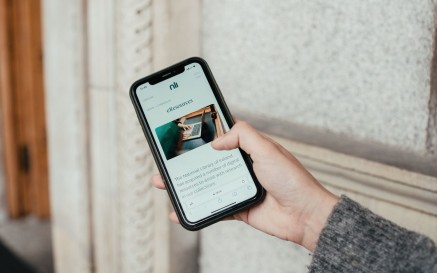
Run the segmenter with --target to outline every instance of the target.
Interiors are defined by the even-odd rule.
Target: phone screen
[[[219,151],[212,148],[211,141],[222,135],[230,129],[203,69],[199,63],[194,62],[185,66],[183,72],[162,81],[153,84],[147,82],[138,86],[135,91],[153,138],[170,178],[179,202],[188,221],[195,222],[220,212],[228,208],[252,198],[257,194],[257,189],[239,149],[227,151]]]

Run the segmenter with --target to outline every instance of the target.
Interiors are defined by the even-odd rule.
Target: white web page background
[[[213,94],[202,68],[199,64],[193,63],[185,67],[185,71],[180,74],[153,85],[146,83],[138,87],[136,92],[162,158],[165,163],[180,202],[187,218],[190,222],[195,222],[221,210],[251,198],[256,194],[256,188],[242,157],[238,150],[226,151],[218,151],[213,149],[209,143],[167,160],[156,133],[154,129],[167,123],[212,104],[216,106],[216,111],[224,123],[225,131],[229,129],[218,103]],[[178,88],[174,88],[175,82]]]

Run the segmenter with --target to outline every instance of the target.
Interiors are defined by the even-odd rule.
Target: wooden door
[[[48,188],[48,175],[43,80],[42,48],[41,13],[40,0],[0,0],[0,87],[1,127],[6,175],[6,183],[8,207],[8,211],[11,217],[17,217],[27,214],[32,213],[44,218],[50,215]]]

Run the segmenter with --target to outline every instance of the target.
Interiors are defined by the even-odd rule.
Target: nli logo
[[[169,86],[170,90],[172,90],[178,88],[178,86],[177,82],[175,82]]]

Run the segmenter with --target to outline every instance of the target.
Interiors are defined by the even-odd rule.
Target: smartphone
[[[225,151],[219,151],[212,148],[211,141],[224,134],[233,126],[234,122],[217,84],[205,60],[198,57],[192,57],[139,80],[132,84],[130,91],[130,96],[146,138],[165,184],[171,201],[180,222],[183,227],[189,230],[198,230],[257,203],[261,200],[264,194],[264,190],[255,176],[250,157],[240,149]]]

